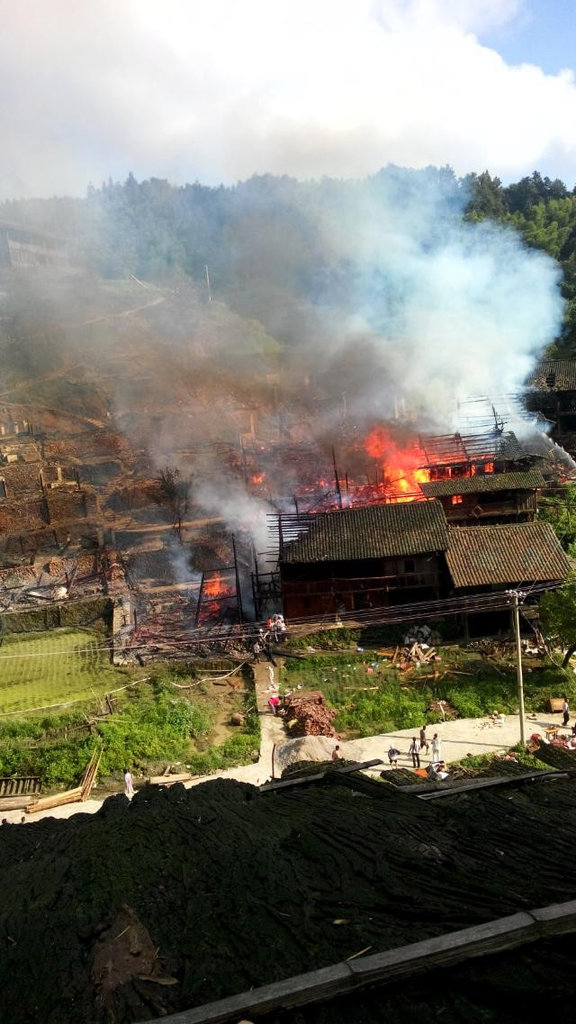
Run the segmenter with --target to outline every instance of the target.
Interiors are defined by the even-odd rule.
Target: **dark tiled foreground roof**
[[[543,477],[538,471],[529,471],[479,475],[472,477],[453,478],[449,479],[420,484],[421,490],[426,497],[439,497],[457,494],[482,493],[510,490],[530,490],[547,486]]]
[[[341,561],[406,556],[446,550],[448,543],[447,525],[441,503],[433,501],[416,501],[348,509],[300,517],[301,531],[298,538],[283,546],[281,560],[288,563],[308,563],[320,561]]]
[[[446,556],[448,567],[455,587],[459,588],[498,585],[527,584],[540,581],[563,580],[572,567],[551,526],[543,522],[506,525],[449,528],[449,546]]]

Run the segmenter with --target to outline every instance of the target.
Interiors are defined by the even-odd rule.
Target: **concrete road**
[[[507,750],[519,741],[519,716],[505,716],[503,726],[494,726],[488,719],[459,719],[426,728],[430,742],[434,732],[438,732],[441,742],[441,757],[449,764],[470,754],[475,755]],[[261,721],[261,739],[260,756],[257,763],[230,769],[194,779],[186,784],[187,788],[215,778],[228,778],[260,786],[273,776],[273,753],[284,744],[293,745],[295,741],[287,741],[282,720],[270,712],[267,702],[271,689],[268,665],[256,665],[257,696]],[[341,754],[345,759],[362,761],[380,757],[385,763],[383,769],[388,770],[388,749],[393,746],[400,750],[399,766],[412,768],[412,760],[407,750],[412,737],[418,734],[418,728],[396,731],[361,739],[340,742]],[[46,817],[67,818],[78,813],[93,813],[101,807],[103,801],[94,799],[82,803],[70,804],[34,815],[27,815],[22,811],[6,812],[1,816],[11,822],[19,822],[24,815],[27,823]],[[526,738],[534,732],[542,734],[548,725],[560,726],[561,716],[549,714],[526,718]],[[336,741],[325,737],[309,737],[310,759],[329,758]],[[287,764],[292,760],[287,749],[275,760]],[[424,768],[432,759],[430,749],[428,756],[423,751],[421,761]],[[306,740],[298,752],[298,760],[306,757]],[[561,734],[569,735],[571,730],[560,727]]]

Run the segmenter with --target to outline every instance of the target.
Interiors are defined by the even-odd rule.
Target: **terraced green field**
[[[0,649],[0,713],[23,711],[101,695],[128,682],[126,670],[114,668],[110,663],[103,637],[82,630],[63,629],[23,636],[13,634],[5,637]]]

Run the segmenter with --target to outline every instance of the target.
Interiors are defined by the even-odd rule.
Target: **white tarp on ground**
[[[279,779],[284,769],[294,763],[301,761],[316,761],[320,762],[330,760],[335,746],[339,741],[333,737],[317,736],[307,736],[288,741],[274,748],[273,762],[274,778]]]

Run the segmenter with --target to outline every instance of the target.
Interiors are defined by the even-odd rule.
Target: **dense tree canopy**
[[[0,208],[0,218],[66,238],[73,259],[109,278],[134,276],[159,282],[183,273],[202,283],[208,269],[214,290],[243,315],[256,317],[285,341],[299,333],[298,304],[342,302],[354,289],[356,268],[349,262],[331,259],[326,246],[326,237],[343,230],[338,211],[355,201],[361,217],[363,206],[380,198],[407,220],[424,209],[434,232],[434,204],[441,196],[442,210],[437,212],[436,229],[440,236],[447,216],[474,222],[489,219],[516,229],[529,247],[543,250],[559,262],[563,270],[562,290],[566,301],[565,323],[551,354],[564,357],[576,356],[576,191],[570,192],[562,181],[535,173],[507,186],[487,171],[458,179],[449,167],[412,170],[389,166],[363,181],[324,180],[304,182],[285,176],[261,175],[231,187],[209,187],[196,183],[176,187],[157,177],[139,183],[131,173],[123,184],[109,180],[99,188],[90,187],[84,199],[61,198],[5,202]],[[278,324],[278,307],[282,307],[282,322]]]
[[[486,170],[481,175],[471,174],[464,181],[470,196],[465,215],[470,220],[475,221],[488,218],[510,225],[520,232],[528,245],[545,251],[561,264],[563,271],[562,293],[567,303],[563,331],[550,355],[558,357],[576,357],[576,188],[570,193],[562,181],[542,176],[537,172],[505,187],[497,177],[492,178]]]
[[[540,617],[544,633],[548,640],[560,646],[564,651],[563,667],[567,667],[573,654],[576,650],[576,576],[571,575],[561,588],[543,595],[540,602]]]

